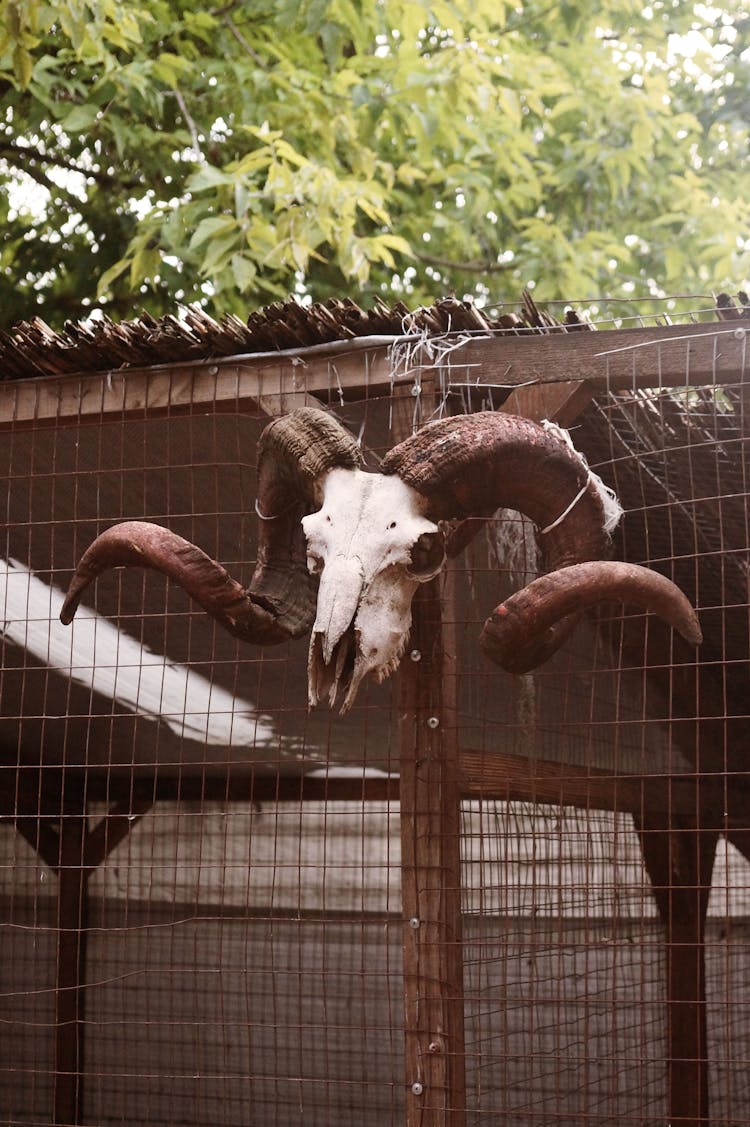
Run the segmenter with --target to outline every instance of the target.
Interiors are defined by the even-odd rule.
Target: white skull
[[[350,707],[363,677],[370,673],[380,682],[398,666],[411,626],[411,600],[418,585],[439,573],[445,558],[442,533],[437,525],[425,517],[426,499],[399,478],[347,468],[333,468],[320,481],[322,508],[302,520],[307,546],[309,571],[320,576],[316,618],[313,626],[308,660],[309,698],[311,706],[327,695],[331,704],[343,693],[342,713]]]

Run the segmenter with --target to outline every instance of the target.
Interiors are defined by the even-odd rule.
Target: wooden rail
[[[394,366],[392,347],[356,342],[288,354],[251,356],[87,374],[0,381],[0,428],[82,421],[99,422],[106,418],[256,409],[261,402],[270,413],[284,412],[305,396],[338,403],[341,396],[353,399],[390,393],[394,388],[409,386],[420,372],[430,372],[439,388],[493,388],[500,396],[516,387],[554,384],[571,380],[590,382],[594,390],[736,383],[747,380],[747,343],[750,320],[730,322],[588,332],[463,337],[451,342],[451,350],[413,345],[409,365]]]

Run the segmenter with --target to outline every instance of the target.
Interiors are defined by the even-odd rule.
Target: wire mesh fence
[[[539,568],[531,524],[513,512],[481,517],[470,543],[440,580],[430,611],[415,611],[415,631],[396,677],[364,685],[349,714],[308,706],[305,642],[260,649],[234,641],[162,575],[132,570],[104,573],[70,629],[57,622],[64,589],[83,550],[102,529],[125,518],[157,521],[193,541],[247,583],[257,554],[255,448],[270,411],[293,405],[286,391],[329,409],[360,440],[372,469],[397,441],[432,418],[487,409],[539,414],[539,399],[489,370],[466,369],[452,347],[392,348],[388,363],[399,379],[353,377],[340,354],[326,360],[325,387],[304,364],[274,367],[254,408],[228,394],[211,406],[209,368],[166,375],[168,393],[157,403],[107,408],[107,376],[86,377],[107,409],[99,412],[65,384],[54,407],[44,379],[1,386],[7,410],[0,456],[6,537],[0,588],[0,924],[4,955],[0,969],[0,1121],[10,1124],[273,1125],[506,1123],[518,1126],[750,1122],[748,964],[750,960],[748,633],[748,387],[743,364],[728,377],[722,366],[723,327],[718,327],[708,372],[696,378],[692,340],[640,343],[614,362],[601,347],[599,380],[580,390],[574,365],[544,403],[625,507],[612,554],[660,571],[677,582],[698,608],[705,639],[698,653],[642,611],[608,605],[589,613],[559,653],[536,672],[511,677],[486,660],[476,642],[486,615]],[[443,662],[431,666],[414,641],[437,605]],[[415,747],[404,710],[441,708],[439,728]],[[456,754],[452,766],[419,775],[438,738]]]

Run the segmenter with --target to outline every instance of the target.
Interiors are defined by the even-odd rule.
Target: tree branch
[[[501,35],[505,35],[524,30],[528,27],[538,23],[551,13],[558,10],[559,4],[555,3],[549,5],[539,12],[528,17],[509,24],[498,30],[497,34]]]
[[[51,194],[58,193],[66,197],[76,205],[80,206],[80,201],[69,191],[54,182],[40,165],[41,161],[37,159],[23,147],[18,147],[11,144],[0,142],[0,157],[8,153],[8,161],[15,164],[24,173]]]
[[[223,14],[223,22],[233,36],[251,58],[264,70],[268,70],[268,65],[242,34],[228,14]]]
[[[102,186],[110,187],[117,182],[110,174],[98,169],[86,169],[81,167],[74,162],[64,157],[43,152],[31,146],[17,144],[13,141],[0,141],[0,152],[18,161],[30,175],[35,175],[29,166],[48,165],[60,168],[94,180]],[[46,175],[43,171],[39,170],[39,175]]]
[[[185,100],[180,90],[176,87],[173,93],[179,108],[188,127],[192,140],[193,148],[200,159],[203,159],[203,155],[196,123],[189,111]]]

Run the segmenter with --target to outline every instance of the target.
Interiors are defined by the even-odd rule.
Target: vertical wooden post
[[[666,931],[667,991],[668,1113],[668,1121],[678,1127],[705,1127],[709,1120],[708,1058],[705,982],[705,927],[713,864],[718,834],[712,829],[703,829],[673,820],[668,828],[644,818],[637,825],[644,859],[652,884],[659,913]]]
[[[66,804],[60,821],[59,844],[57,928],[58,932],[56,1005],[54,1125],[74,1125],[82,1122],[85,952],[88,905],[88,874],[85,869],[86,826],[82,808],[68,809]]]
[[[57,945],[53,1103],[50,1121],[58,1127],[76,1125],[83,1122],[85,964],[88,921],[88,879],[105,858],[131,831],[133,827],[152,806],[154,798],[131,797],[129,801],[116,804],[107,812],[92,833],[87,829],[85,789],[67,778],[64,771],[45,772],[34,786],[14,788],[9,798],[17,829],[57,877]]]
[[[460,887],[460,802],[455,708],[451,678],[445,678],[439,579],[420,588],[414,600],[410,649],[402,661],[400,679],[400,797],[402,860],[402,897],[404,916],[404,964],[407,1127],[461,1127],[465,1120],[464,1023]]]

